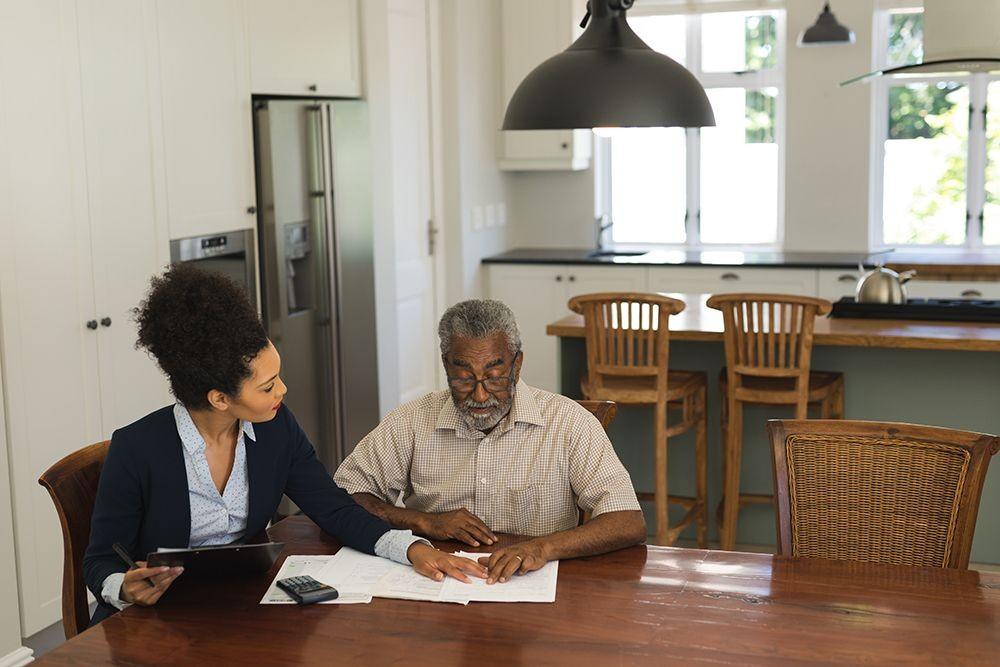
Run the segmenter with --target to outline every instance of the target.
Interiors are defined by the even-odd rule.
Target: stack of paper
[[[328,555],[317,555],[313,556],[299,555],[291,555],[285,560],[271,585],[260,602],[260,604],[295,604],[295,601],[275,584],[278,580],[290,577],[307,575],[316,578],[320,571],[333,557]],[[372,599],[371,594],[345,591],[338,589],[339,595],[337,599],[325,601],[319,604],[350,604],[369,603]]]
[[[411,567],[344,547],[334,556],[288,556],[275,580],[298,575],[309,575],[320,581],[337,589],[340,595],[337,599],[326,603],[368,603],[375,597],[455,603],[465,605],[473,601],[516,602],[554,602],[558,571],[558,562],[549,563],[539,570],[523,575],[516,575],[504,583],[486,584],[485,580],[469,576],[470,583],[464,583],[450,577],[438,582],[422,576]],[[260,604],[289,604],[293,601],[273,583]],[[474,560],[489,554],[463,553],[458,554]]]

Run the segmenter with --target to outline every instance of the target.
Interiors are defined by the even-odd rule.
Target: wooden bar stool
[[[719,384],[722,403],[723,499],[720,505],[720,546],[729,551],[735,547],[738,512],[744,506],[751,503],[772,504],[774,496],[763,494],[740,494],[740,485],[744,404],[795,406],[795,419],[806,419],[809,405],[818,406],[822,418],[843,419],[844,386],[842,373],[810,370],[814,320],[817,315],[824,315],[831,310],[831,302],[816,298],[786,295],[740,293],[712,295],[706,305],[723,312],[726,366],[720,375]]]
[[[588,370],[580,382],[585,399],[613,401],[621,405],[654,405],[654,465],[655,493],[637,493],[640,499],[654,501],[656,513],[656,544],[671,545],[685,527],[696,521],[698,545],[703,548],[707,545],[707,375],[702,372],[668,371],[669,316],[681,312],[686,305],[681,301],[657,294],[625,293],[600,293],[577,296],[569,301],[569,308],[585,317]],[[692,429],[695,433],[695,472],[696,494],[694,498],[668,495],[667,447],[669,439]],[[683,518],[673,527],[669,526],[668,505],[672,502],[687,509]],[[680,420],[675,424],[668,424],[668,410],[680,410]]]

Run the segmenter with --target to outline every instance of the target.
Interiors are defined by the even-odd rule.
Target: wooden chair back
[[[739,393],[742,379],[746,377],[790,378],[795,381],[794,395],[789,400],[796,405],[796,418],[806,418],[807,402],[815,317],[831,312],[832,304],[826,300],[804,296],[742,293],[712,295],[707,301],[706,306],[722,311],[724,323],[724,341],[729,391]]]
[[[684,302],[661,294],[649,293],[595,293],[573,297],[568,303],[569,309],[583,315],[585,324],[588,376],[589,385],[596,390],[602,388],[606,377],[655,376],[665,394],[667,377],[669,342],[669,316],[685,310]]]
[[[1000,439],[993,435],[909,424],[835,420],[772,420],[767,423],[773,455],[779,555],[965,569],[968,565],[982,488],[991,456],[1000,449]]]
[[[606,432],[617,413],[617,404],[609,401],[579,400],[577,402],[596,417]],[[588,513],[580,509],[579,512],[578,525],[582,525],[590,518]]]
[[[53,465],[40,476],[39,483],[48,490],[56,509],[62,529],[64,549],[64,561],[62,595],[62,613],[64,632],[68,640],[88,627],[90,620],[87,592],[82,567],[84,554],[89,542],[91,522],[101,472],[111,441],[105,441],[82,448],[68,455]]]
[[[613,402],[609,401],[579,400],[578,403],[594,415],[598,420],[606,432],[617,413],[617,404]]]

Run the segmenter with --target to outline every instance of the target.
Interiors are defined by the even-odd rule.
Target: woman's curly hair
[[[226,276],[199,269],[190,264],[180,263],[172,266],[161,276],[153,276],[148,296],[133,312],[138,328],[137,348],[143,348],[151,354],[168,377],[173,395],[188,409],[205,409],[209,407],[207,393],[214,389],[236,397],[243,381],[253,375],[249,364],[269,343],[265,330],[243,287]]]

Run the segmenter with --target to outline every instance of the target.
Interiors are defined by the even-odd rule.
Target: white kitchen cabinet
[[[514,312],[518,322],[525,357],[522,376],[531,385],[550,391],[559,392],[558,340],[545,333],[547,325],[570,313],[566,304],[572,296],[595,292],[624,292],[645,291],[647,270],[643,267],[605,267],[566,265],[515,265],[493,264],[489,271],[489,293],[491,297],[505,302]]]
[[[844,297],[855,297],[857,283],[864,272],[856,269],[822,269],[818,271],[817,293],[819,297],[835,302]]]
[[[358,0],[247,0],[251,89],[256,94],[311,95],[346,97],[361,97]]]
[[[167,386],[146,356],[131,349],[135,334],[126,314],[166,256],[166,237],[156,226],[146,83],[145,4],[122,0],[37,0],[0,5],[0,335],[2,350],[22,633],[28,636],[61,618],[62,536],[53,504],[36,479],[54,462],[78,448],[108,437],[114,428],[164,404]],[[100,326],[99,321],[110,316],[110,326]]]
[[[168,228],[171,239],[251,228],[256,225],[250,87],[246,33],[245,6],[242,0],[156,0],[156,13],[150,43],[158,45],[158,78],[152,94],[157,97],[162,118],[154,118],[156,158],[163,163]]]
[[[675,267],[651,267],[649,274],[649,289],[654,292],[702,293],[709,294],[741,292],[746,293],[786,294],[815,296],[817,291],[817,271],[810,269],[720,267],[699,266],[695,267],[679,266]]]
[[[550,57],[566,49],[579,33],[578,25],[586,10],[584,0],[548,0],[544,3],[533,0],[501,0],[502,106],[498,114],[498,126],[502,121],[508,103],[519,84],[534,68]],[[533,130],[500,132],[498,142],[499,167],[503,170],[582,170],[589,168],[592,152],[592,130]]]

